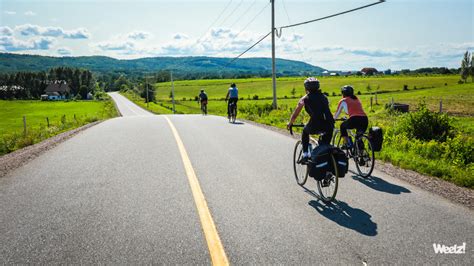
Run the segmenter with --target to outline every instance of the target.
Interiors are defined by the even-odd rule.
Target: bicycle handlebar
[[[293,131],[292,128],[295,127],[303,127],[306,125],[302,124],[294,124],[290,126],[289,130],[291,135],[293,135]]]

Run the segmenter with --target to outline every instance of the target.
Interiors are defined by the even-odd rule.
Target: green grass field
[[[456,85],[459,78],[456,74],[448,76],[425,76],[417,77],[405,76],[397,77],[393,76],[383,77],[320,77],[322,90],[330,94],[334,93],[339,94],[340,88],[344,85],[350,84],[355,88],[355,92],[359,91],[363,94],[368,93],[367,88],[370,85],[370,92],[374,92],[378,89],[379,92],[393,92],[403,90],[404,85],[407,85],[409,90],[414,89],[439,87]],[[272,82],[271,78],[256,78],[254,79],[242,79],[202,80],[180,81],[174,82],[175,92],[175,99],[179,100],[193,98],[198,95],[202,87],[207,92],[210,99],[220,99],[225,97],[228,87],[234,81],[239,89],[239,96],[245,99],[257,95],[261,98],[272,97]],[[284,98],[286,95],[289,99],[293,96],[291,92],[293,88],[297,91],[294,96],[299,96],[305,94],[302,85],[305,78],[302,77],[277,78],[277,93],[279,98]],[[170,82],[156,84],[157,92],[157,98],[164,100],[169,99],[171,88]]]
[[[352,84],[356,92],[361,91],[360,98],[369,117],[370,124],[381,126],[384,130],[386,137],[383,150],[376,157],[402,167],[438,177],[466,187],[474,188],[474,164],[472,160],[474,141],[474,83],[458,84],[459,76],[455,75],[438,76],[343,77],[324,77],[320,79],[323,92],[328,92],[331,110],[335,111],[338,101],[342,98],[339,94],[341,85]],[[175,89],[176,112],[186,114],[200,114],[200,105],[193,99],[203,87],[209,95],[208,113],[225,116],[227,104],[223,100],[230,83],[235,82],[239,88],[238,117],[273,126],[284,128],[300,96],[304,93],[303,85],[304,77],[299,78],[281,78],[277,79],[278,110],[271,110],[272,98],[271,79],[204,80],[178,81],[174,83]],[[394,134],[397,124],[408,115],[392,114],[385,109],[385,105],[391,102],[393,97],[393,102],[409,104],[411,112],[417,109],[423,101],[431,111],[439,111],[440,99],[443,104],[443,111],[452,118],[452,124],[455,128],[453,137],[444,143],[418,141]],[[157,103],[150,103],[150,109],[157,114],[171,113],[171,101],[169,97],[172,84],[168,82],[155,84],[157,91]],[[125,95],[142,106],[146,106],[143,99],[128,91]],[[298,122],[305,122],[309,117],[303,113]],[[251,100],[254,95],[258,95],[260,100]],[[377,105],[374,94],[377,90]],[[370,97],[373,101],[372,109],[370,105]],[[292,96],[293,87],[297,93]],[[371,89],[367,90],[369,84]]]
[[[79,127],[88,123],[117,116],[117,113],[113,104],[110,100],[104,101],[72,101],[68,102],[58,101],[59,102],[25,101],[21,100],[15,101],[6,101],[0,100],[0,155],[36,143],[65,131]],[[26,117],[27,132],[26,137],[24,134],[23,116]],[[49,120],[49,128],[47,125],[47,117]]]

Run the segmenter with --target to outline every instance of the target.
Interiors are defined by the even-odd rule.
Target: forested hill
[[[103,56],[65,57],[55,57],[32,55],[24,55],[4,53],[0,53],[0,73],[24,71],[45,71],[54,67],[65,66],[70,67],[85,68],[94,72],[105,73],[119,72],[131,75],[141,75],[146,72],[151,73],[173,69],[177,76],[184,78],[205,78],[216,77],[249,76],[267,76],[271,74],[271,58],[243,58],[229,64],[231,58],[199,57],[158,57],[127,60],[121,60]],[[276,63],[277,67],[277,75],[282,76],[318,75],[325,69],[302,62],[282,59],[277,59]]]

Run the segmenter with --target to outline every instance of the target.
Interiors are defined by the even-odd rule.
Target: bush
[[[452,121],[447,114],[442,114],[428,110],[425,103],[423,101],[420,106],[418,111],[408,114],[401,119],[397,127],[397,128],[400,133],[403,133],[410,138],[427,141],[434,140],[441,142],[445,142],[448,137],[452,136],[452,129],[453,131]]]
[[[251,98],[254,100],[258,100],[259,98],[259,96],[257,95],[255,95]]]
[[[408,90],[408,85],[403,85],[403,89],[404,91]]]
[[[361,92],[359,91],[358,90],[357,95],[361,95]]]

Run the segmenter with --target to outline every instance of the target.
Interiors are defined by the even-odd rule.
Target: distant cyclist
[[[238,88],[237,88],[235,83],[232,83],[229,88],[225,99],[227,101],[228,99],[228,116],[230,119],[230,107],[231,103],[233,103],[235,104],[235,108],[237,108],[238,94]]]
[[[346,85],[341,88],[342,98],[339,102],[334,118],[337,119],[342,111],[349,115],[349,119],[340,124],[340,128],[341,136],[343,137],[343,141],[344,147],[351,146],[350,139],[347,130],[350,129],[356,129],[358,133],[363,133],[367,130],[368,124],[368,119],[366,114],[363,109],[362,105],[360,101],[354,94],[354,90],[352,86]]]
[[[304,82],[305,90],[307,94],[300,99],[295,110],[292,115],[288,124],[287,128],[291,127],[303,108],[304,107],[306,111],[310,116],[310,120],[303,129],[302,137],[303,155],[302,161],[307,161],[310,156],[311,156],[308,150],[310,134],[318,134],[325,133],[322,137],[322,143],[329,144],[331,140],[335,122],[329,108],[329,102],[326,96],[321,92],[319,80],[313,77],[309,77]]]
[[[204,89],[201,89],[199,96],[199,100],[201,105],[201,109],[206,115],[207,113],[207,107],[208,101],[208,97]]]

